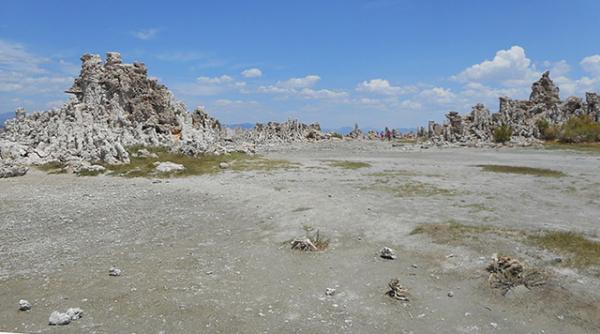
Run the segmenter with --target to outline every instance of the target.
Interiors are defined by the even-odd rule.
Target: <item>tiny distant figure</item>
[[[385,130],[385,138],[389,141],[391,141],[392,136],[392,132],[390,131],[388,127],[386,127]]]

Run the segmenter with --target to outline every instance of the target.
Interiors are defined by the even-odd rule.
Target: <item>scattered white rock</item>
[[[19,310],[22,311],[27,311],[31,310],[32,306],[27,300],[25,300],[21,299],[20,301],[19,299]]]
[[[114,267],[111,267],[109,270],[109,276],[120,276],[122,274],[122,270],[118,268]]]
[[[450,291],[447,293],[448,297],[454,297],[454,292],[452,291]]]
[[[84,311],[80,308],[69,308],[66,312],[66,313],[70,318],[72,320],[76,320],[80,319],[83,315]]]
[[[164,173],[172,172],[176,172],[185,170],[185,168],[183,165],[171,162],[157,162],[155,163],[156,169],[155,167],[156,171]]]
[[[91,165],[83,164],[74,171],[78,174],[85,173],[104,173],[106,170],[106,168],[100,165]]]
[[[332,296],[336,293],[336,289],[334,288],[326,288],[325,294],[328,296]]]
[[[227,169],[231,166],[229,164],[225,162],[221,162],[219,165],[219,168],[222,169]]]
[[[379,253],[380,257],[385,258],[383,259],[388,259],[392,260],[396,258],[396,256],[394,250],[390,248],[386,247],[385,247],[381,249]]]
[[[66,313],[62,313],[57,311],[53,311],[55,312],[52,312],[49,318],[49,325],[68,325],[71,321],[72,320],[70,315]]]
[[[132,154],[133,157],[144,158],[158,158],[158,155],[155,153],[153,153],[146,149],[139,149],[138,151]]]

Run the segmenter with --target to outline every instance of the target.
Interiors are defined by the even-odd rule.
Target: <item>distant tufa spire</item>
[[[559,89],[553,82],[550,78],[550,71],[545,71],[540,79],[532,84],[532,91],[530,95],[529,101],[537,104],[542,103],[547,105],[551,105],[560,102]]]

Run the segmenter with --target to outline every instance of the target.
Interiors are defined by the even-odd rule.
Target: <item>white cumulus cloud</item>
[[[304,77],[292,78],[283,81],[279,81],[272,85],[264,86],[260,86],[257,91],[263,93],[279,94],[286,96],[296,96],[308,99],[334,99],[347,96],[346,92],[338,90],[322,89],[316,89],[312,88],[321,78],[317,75],[308,75]]]
[[[404,94],[413,93],[416,91],[416,87],[412,86],[404,86],[406,87],[399,86],[394,86],[390,84],[388,80],[377,78],[379,79],[373,79],[366,81],[364,81],[357,85],[356,90],[362,92],[374,93],[378,94],[387,95],[400,95]]]
[[[239,100],[223,99],[219,99],[214,102],[215,106],[224,107],[239,106],[256,105],[259,103],[258,102],[251,100],[248,101],[244,100]]]
[[[333,99],[345,97],[348,95],[346,92],[326,89],[317,90],[309,88],[304,88],[299,91],[299,95],[305,98],[310,99]]]
[[[597,77],[600,77],[600,55],[596,54],[596,55],[589,56],[584,58],[583,59],[580,63],[580,64],[585,71]]]
[[[223,76],[215,77],[210,77],[202,76],[197,78],[197,82],[204,84],[213,84],[217,85],[227,83],[234,82],[233,78],[227,75],[221,75]]]
[[[246,85],[246,83],[242,81],[237,81],[229,75],[222,75],[214,77],[202,76],[197,78],[195,82],[187,84],[180,85],[176,87],[176,90],[186,95],[199,96],[210,96],[232,91],[243,91]]]
[[[453,101],[456,96],[450,89],[446,88],[438,87],[428,89],[424,90],[418,95],[423,98],[427,99],[439,104],[447,104]]]
[[[514,46],[507,50],[502,50],[498,51],[492,60],[486,60],[480,63],[471,66],[452,78],[461,82],[499,83],[505,86],[520,86],[529,84],[536,79],[539,75],[533,66],[531,60],[527,57],[523,48],[519,46]]]
[[[276,87],[286,89],[295,89],[311,87],[315,85],[321,78],[317,75],[306,75],[308,76],[297,78],[291,78],[284,81],[280,81],[275,84]]]
[[[240,73],[245,77],[248,78],[253,78],[260,77],[262,76],[262,72],[260,69],[256,68],[249,68],[251,69],[247,69]]]

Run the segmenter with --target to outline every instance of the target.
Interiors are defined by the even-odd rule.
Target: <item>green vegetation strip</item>
[[[327,160],[329,161],[326,161],[330,166],[335,167],[354,170],[355,169],[366,168],[371,167],[371,164],[365,162],[351,161]]]
[[[590,143],[581,143],[577,144],[571,143],[562,143],[558,141],[549,141],[544,144],[544,148],[551,150],[570,150],[583,153],[600,153],[600,142]]]
[[[226,162],[229,166],[228,170],[236,171],[240,172],[245,171],[258,171],[269,172],[278,169],[298,168],[301,165],[285,160],[274,160],[266,159],[262,157],[238,152],[236,153],[218,155],[212,154],[193,156],[170,151],[166,148],[158,147],[131,147],[127,149],[130,154],[130,164],[113,165],[102,163],[97,163],[106,168],[107,174],[125,177],[156,177],[161,178],[176,177],[180,177],[218,173],[223,170],[219,165]],[[158,172],[155,164],[159,162],[170,162],[183,165],[185,169],[181,171],[169,172]],[[43,165],[37,166],[37,168],[50,174],[65,172],[64,165],[59,162],[53,162]],[[143,148],[157,155],[153,157],[135,157],[133,156],[138,150]],[[95,172],[82,172],[78,176],[92,176],[100,174]]]
[[[484,170],[483,171],[499,173],[506,173],[528,175],[538,176],[545,177],[561,177],[567,175],[561,171],[551,170],[552,169],[536,168],[519,166],[497,165],[489,164],[476,165]]]
[[[50,162],[45,164],[34,166],[38,169],[47,173],[48,174],[62,174],[67,172],[64,168],[63,164],[59,162]]]

